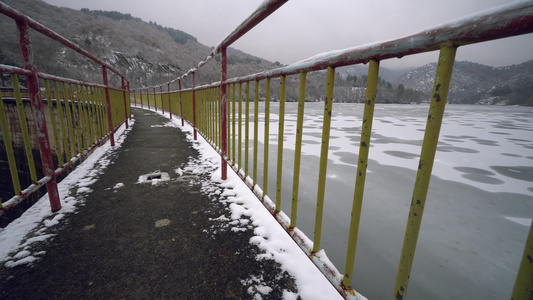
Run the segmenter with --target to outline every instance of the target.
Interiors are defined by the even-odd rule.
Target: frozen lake
[[[533,214],[533,107],[447,105],[438,148],[407,295],[408,299],[506,299],[510,298]],[[429,105],[390,105],[376,104],[375,114],[353,282],[356,290],[370,299],[386,299],[392,297],[425,126]],[[358,149],[363,111],[363,104],[334,103],[331,134],[322,237],[322,247],[339,270],[343,274],[355,180]],[[298,226],[309,238],[313,237],[322,125],[323,103],[306,103],[304,122],[298,217]],[[285,119],[282,208],[290,216],[297,103],[287,103]],[[268,195],[275,202],[278,119],[278,103],[271,103]],[[264,134],[264,103],[260,103],[258,184],[262,185],[262,145]],[[250,123],[250,160],[252,156],[253,123]],[[253,106],[251,102],[250,110],[252,122]]]

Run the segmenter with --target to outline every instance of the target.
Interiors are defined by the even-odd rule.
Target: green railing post
[[[300,73],[299,94],[298,106],[297,119],[297,125],[295,145],[295,155],[293,177],[293,189],[292,194],[291,215],[290,228],[296,227],[298,205],[299,183],[301,156],[303,129],[304,109],[305,103],[306,81],[306,77],[307,73],[304,72]]]
[[[250,91],[249,86],[249,82],[247,81],[245,85],[245,169],[245,173],[244,178],[247,178],[249,174],[249,93]]]
[[[407,225],[398,270],[393,298],[396,299],[401,299],[405,298],[412,265],[427,195],[433,165],[443,116],[456,52],[456,47],[450,43],[446,43],[441,47],[432,96],[419,163]]]
[[[513,290],[512,296],[511,300],[523,300],[527,299],[529,300],[533,299],[533,221],[531,221],[530,229],[526,243],[523,255]]]
[[[269,146],[269,136],[270,104],[270,78],[267,77],[265,80],[265,117],[264,140],[264,149],[263,172],[263,182],[262,191],[263,189],[262,200],[267,195],[268,191],[268,180]]]
[[[12,74],[11,76],[15,97],[19,118],[20,125],[22,130],[25,149],[30,176],[33,183],[35,183],[38,181],[34,161],[29,133],[25,113],[24,105],[22,99],[18,78],[16,74]]]
[[[59,166],[63,166],[63,154],[61,149],[61,145],[59,139],[55,114],[53,107],[52,97],[51,94],[49,82],[48,80],[44,80],[45,90],[45,91],[47,99],[48,110],[49,108],[50,121],[52,125],[54,139]]]
[[[71,112],[71,106],[69,101],[70,97],[69,95],[70,95],[69,91],[67,90],[67,86],[65,82],[62,82],[62,92],[65,105],[66,114],[67,116],[67,124],[69,133],[70,141],[71,143],[69,148],[70,150],[70,158],[71,158],[75,157],[77,153],[76,150],[76,146],[74,134],[74,125]]]
[[[10,170],[11,178],[15,194],[18,195],[21,193],[20,181],[18,175],[18,171],[14,153],[7,119],[4,103],[0,92],[0,129],[2,132],[3,139],[9,166]],[[1,200],[0,202],[0,208],[1,206]]]
[[[231,131],[232,135],[232,147],[231,145],[232,155],[231,160],[233,165],[235,165],[236,161],[236,110],[236,103],[235,105],[236,99],[236,86],[234,83],[232,86],[232,127]]]
[[[56,101],[56,107],[58,114],[59,118],[61,135],[62,135],[63,149],[66,157],[66,161],[69,161],[69,158],[70,152],[68,140],[67,130],[65,126],[65,122],[63,112],[63,106],[61,102],[61,99],[59,90],[59,86],[57,81],[54,81],[54,94]]]
[[[283,167],[283,151],[284,129],[285,106],[286,90],[286,77],[281,75],[280,82],[280,88],[279,111],[279,115],[278,138],[278,156],[277,163],[276,198],[276,205],[275,212],[279,213],[281,209],[281,195]]]
[[[369,67],[362,126],[357,168],[354,195],[352,207],[351,219],[345,265],[345,271],[343,281],[343,285],[350,290],[353,276],[353,270],[358,236],[361,211],[366,175],[369,153],[375,102],[376,95],[377,91],[379,67],[379,61],[375,60],[370,60]]]
[[[320,249],[323,213],[325,192],[326,178],[328,154],[330,134],[330,130],[332,110],[333,95],[334,89],[335,69],[331,67],[327,67],[327,80],[326,93],[324,107],[323,127],[319,171],[319,178],[317,196],[316,212],[313,251],[313,253],[318,252]]]
[[[239,136],[238,143],[238,165],[239,169],[242,169],[242,117],[242,83],[239,83],[238,86],[238,138]]]
[[[254,89],[255,87],[254,102],[254,142],[253,163],[253,176],[252,178],[254,187],[257,183],[257,179],[258,149],[258,115],[259,93],[259,81],[255,79],[255,84]]]

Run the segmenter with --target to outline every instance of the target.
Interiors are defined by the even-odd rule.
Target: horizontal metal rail
[[[371,140],[372,124],[380,61],[439,50],[440,54],[421,153],[417,177],[407,223],[397,276],[395,290],[390,292],[394,299],[405,298],[426,199],[456,51],[458,47],[525,34],[533,32],[533,1],[514,3],[463,18],[402,38],[319,54],[287,66],[267,71],[229,79],[226,76],[226,47],[269,14],[263,11],[276,10],[285,1],[268,1],[262,7],[236,29],[203,61],[176,80],[180,83],[180,90],[148,94],[144,98],[149,107],[164,105],[162,99],[168,97],[172,100],[164,110],[175,112],[190,123],[221,155],[223,178],[226,166],[232,167],[303,250],[344,297],[357,299],[361,296],[352,289],[352,283],[360,218],[364,193],[365,179]],[[325,203],[323,197],[325,187],[332,102],[334,97],[334,69],[341,66],[369,63],[369,69],[357,169],[345,267],[343,275],[329,261],[320,247],[322,214]],[[315,222],[315,235],[312,242],[297,226],[300,161],[307,72],[328,70],[325,95],[322,142]],[[278,150],[275,203],[268,195],[268,141],[273,136],[268,132],[269,122],[270,79],[281,78],[280,95],[280,115],[278,135],[278,148],[283,146],[283,103],[286,76],[300,74],[299,100],[292,200],[290,219],[280,208],[281,170],[283,163],[283,154]],[[185,77],[194,73],[217,54],[221,55],[222,80],[213,83],[181,89],[181,80]],[[514,299],[526,299],[530,293],[530,280],[533,268],[525,253],[531,253],[531,226],[530,233],[513,294]],[[265,85],[265,114],[264,156],[262,162],[258,155],[258,121],[259,85],[262,80]],[[263,172],[262,187],[257,181],[257,173],[260,168]],[[241,146],[244,139],[244,165],[241,165]],[[250,122],[254,127],[253,137],[249,136]],[[250,95],[250,87],[253,83],[256,95]],[[133,97],[142,101],[143,92]],[[253,101],[253,112],[248,106]],[[253,121],[249,119],[250,112],[254,117]],[[258,22],[249,21],[257,17]],[[253,164],[252,173],[248,168]],[[236,88],[240,92],[235,96]],[[244,134],[240,130],[245,126]]]
[[[39,72],[37,72],[37,76],[41,79],[43,79],[63,82],[71,84],[80,85],[78,86],[96,87],[105,88],[106,86],[102,84],[93,83],[85,82],[68,78],[57,76]],[[24,75],[26,76],[31,75],[31,71],[21,68],[13,66],[6,65],[0,64],[0,73],[7,73],[20,75]]]

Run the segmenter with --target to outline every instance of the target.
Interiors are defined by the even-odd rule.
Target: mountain
[[[214,49],[198,42],[194,36],[180,30],[164,27],[152,21],[146,22],[130,15],[118,12],[92,11],[88,9],[77,10],[49,5],[41,0],[3,0],[6,4],[23,13],[77,44],[118,69],[131,81],[131,88],[152,86],[164,83],[181,75],[204,59]],[[533,60],[522,64],[499,68],[495,68],[470,62],[457,62],[454,69],[448,100],[452,103],[533,105]],[[38,71],[85,81],[102,83],[101,68],[79,54],[32,30],[31,37],[35,51],[35,60]],[[376,102],[381,103],[414,103],[427,102],[430,98],[436,66],[435,62],[413,70],[393,70],[381,67]],[[364,102],[368,65],[355,65],[336,68],[334,102]],[[280,65],[229,47],[228,52],[228,78],[251,74],[279,67]],[[0,16],[0,26],[3,30],[0,40],[0,64],[22,66],[17,30],[14,21],[4,16]],[[320,101],[324,98],[326,71],[308,73],[306,96],[306,101]],[[219,55],[196,73],[196,84],[201,85],[221,80]],[[287,78],[287,101],[298,101],[298,74]],[[276,101],[279,94],[279,79],[272,79],[272,100]],[[10,75],[0,74],[1,86],[10,86]],[[119,77],[110,75],[110,85],[120,86]],[[183,88],[192,86],[192,80],[188,78],[183,81]],[[263,98],[265,89],[261,86],[260,94]],[[171,89],[178,89],[175,84]]]
[[[521,64],[497,68],[466,61],[462,61],[456,62],[453,70],[448,99],[448,103],[475,104],[525,105],[533,105],[533,59]],[[406,88],[413,89],[422,92],[429,97],[432,91],[434,78],[437,64],[431,63],[410,71],[396,79],[393,83],[397,85],[401,84]]]
[[[152,21],[146,22],[130,15],[116,12],[91,11],[87,9],[77,10],[56,7],[39,0],[4,0],[6,4],[46,26],[115,67],[130,79],[132,87],[149,86],[166,82],[183,74],[211,53],[212,48],[197,42],[196,38],[182,31],[164,27]],[[102,83],[101,68],[77,53],[52,40],[32,31],[31,36],[34,47],[36,66],[39,71],[80,80]],[[279,65],[229,47],[228,52],[228,78],[239,76],[274,68]],[[1,15],[0,23],[3,33],[0,37],[0,63],[21,66],[22,62],[18,42],[18,35],[15,22],[11,19]],[[196,82],[202,84],[221,80],[220,65],[214,60],[200,69],[196,75]],[[4,75],[1,82],[8,85],[9,77]],[[183,82],[185,87],[192,85],[189,78]],[[117,84],[119,79],[111,75],[110,80]]]

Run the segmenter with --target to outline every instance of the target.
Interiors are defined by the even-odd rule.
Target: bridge
[[[364,276],[365,271],[354,267],[356,253],[366,177],[372,141],[371,137],[380,61],[439,50],[438,63],[414,187],[405,230],[394,290],[389,292],[394,299],[402,299],[406,296],[426,202],[435,156],[456,52],[469,45],[533,32],[533,2],[520,2],[458,20],[412,35],[393,40],[323,53],[290,65],[237,78],[227,78],[227,48],[283,5],[287,1],[271,0],[264,2],[195,67],[171,81],[152,87],[137,87],[117,69],[34,20],[2,3],[0,12],[14,20],[20,37],[19,41],[24,62],[24,67],[0,65],[0,71],[11,75],[13,86],[12,95],[3,94],[0,103],[0,122],[11,179],[13,196],[2,204],[2,213],[7,213],[33,194],[46,187],[51,212],[60,213],[69,197],[67,193],[62,199],[57,180],[87,159],[105,143],[115,147],[117,130],[129,130],[133,121],[140,132],[147,129],[140,124],[160,125],[153,113],[164,115],[182,127],[191,126],[191,139],[205,141],[219,154],[220,180],[224,182],[234,175],[238,176],[271,215],[343,298],[350,299],[364,299],[352,286],[353,276]],[[351,219],[345,221],[350,225],[344,266],[333,265],[321,247],[324,210],[327,206],[325,195],[335,82],[335,68],[356,64],[368,64],[368,78],[358,154],[353,200],[345,209],[351,211]],[[301,162],[306,83],[307,73],[326,71],[326,85],[322,120],[321,149],[317,173],[316,212],[314,219],[314,236],[310,239],[298,228],[299,184]],[[40,72],[34,66],[31,34],[42,34],[60,43],[92,61],[102,69],[102,83],[91,83]],[[285,116],[285,91],[288,76],[299,76],[299,93],[294,156],[292,196],[289,212],[282,211],[282,196],[284,156]],[[533,299],[533,230],[530,224],[511,299]],[[109,172],[122,172],[121,176],[137,174],[137,170],[161,169],[155,159],[138,159],[141,146],[131,144],[128,149],[133,153],[129,161],[122,158],[122,169],[115,170],[110,167]],[[160,187],[155,194],[178,199],[168,210],[197,212],[202,209],[184,200],[202,197],[181,187],[176,192]],[[222,76],[219,82],[197,85],[195,75],[208,63],[219,55]],[[280,80],[278,133],[270,133],[271,80]],[[118,222],[134,223],[150,212],[151,206],[139,203],[122,210]],[[269,142],[277,138],[277,150],[274,193],[269,190],[270,159]],[[22,131],[20,144],[25,148],[26,158],[15,158],[11,128],[16,127]],[[261,85],[265,87],[263,140],[259,135],[259,93]],[[18,175],[22,164],[30,170],[31,181],[23,190]],[[172,147],[164,146],[167,152],[190,148],[182,135]],[[163,136],[144,132],[144,138],[154,135],[149,141],[158,150]],[[39,159],[32,156],[32,138],[38,145],[42,170],[36,170]],[[93,194],[104,198],[105,185],[94,183]],[[163,172],[146,173],[147,181],[162,180]],[[25,77],[27,84],[26,101],[19,84],[19,77]],[[98,208],[95,200],[86,203],[88,209],[111,209],[105,206]],[[8,117],[9,105],[16,108],[19,117]],[[148,230],[141,238],[151,239],[158,234]],[[192,80],[192,88],[182,89],[183,80]],[[113,75],[119,86],[111,86],[107,77]],[[199,221],[189,218],[183,224],[184,228]],[[128,245],[123,244],[115,250],[126,254]],[[31,105],[31,115],[25,114],[24,103]],[[263,158],[259,157],[258,144],[262,140]],[[170,217],[161,217],[162,225],[172,221]],[[174,154],[163,159],[171,161],[180,155]],[[194,180],[209,181],[206,174]],[[35,125],[32,129],[25,122],[31,119]],[[87,226],[91,230],[92,222],[82,218]],[[62,257],[52,254],[60,266]],[[173,297],[178,294],[159,294],[160,297]],[[128,193],[117,186],[116,193]],[[257,174],[261,171],[263,175],[260,183]],[[119,225],[113,225],[120,235]],[[13,118],[21,124],[14,126]],[[223,278],[227,267],[219,275]]]

